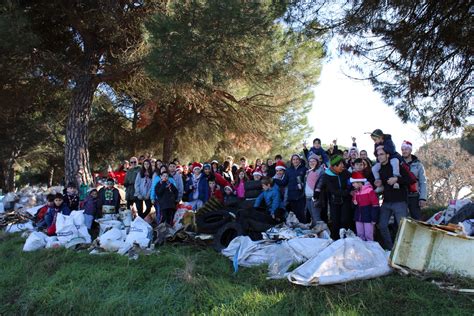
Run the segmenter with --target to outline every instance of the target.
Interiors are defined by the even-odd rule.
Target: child
[[[55,194],[48,194],[47,197],[47,204],[42,207],[38,212],[36,215],[36,225],[39,229],[44,228],[46,228],[47,224],[45,220],[45,216],[50,208],[52,208],[54,205]]]
[[[219,185],[216,184],[215,178],[211,175],[208,179],[209,191],[209,198],[214,198],[218,200],[219,202],[224,203],[224,197]]]
[[[90,228],[91,230],[92,223],[99,213],[98,202],[98,193],[97,189],[92,189],[89,193],[84,202],[84,212],[85,224],[89,230]]]
[[[375,154],[376,156],[376,152],[379,147],[383,147],[390,156],[390,163],[392,167],[393,173],[393,177],[400,177],[400,161],[402,161],[401,155],[396,151],[395,146],[389,134],[384,134],[381,129],[376,129],[371,133],[371,137],[374,142]],[[379,173],[380,169],[380,164],[378,161],[372,168],[372,172],[374,176],[375,180],[375,184],[377,187],[375,191],[379,193],[383,191],[383,188]],[[394,189],[399,189],[399,184],[395,183],[393,186]]]
[[[69,182],[65,191],[64,192],[64,202],[68,207],[71,211],[78,210],[79,208],[79,196],[78,191],[76,186],[73,182]]]
[[[161,174],[161,181],[157,185],[155,189],[157,198],[161,213],[162,218],[161,222],[165,222],[169,224],[169,225],[173,225],[173,221],[174,215],[176,211],[176,207],[178,195],[178,189],[169,180],[169,176],[167,171],[163,171]]]
[[[56,218],[58,213],[62,213],[64,215],[70,215],[71,211],[68,207],[64,202],[64,199],[62,194],[61,193],[57,193],[54,199],[54,203],[52,207],[48,209],[48,211],[45,216],[45,220],[47,225],[47,233],[50,237],[51,236],[56,234]]]
[[[356,224],[357,236],[365,241],[373,241],[374,237],[374,228],[375,224],[378,220],[380,209],[378,198],[370,183],[366,183],[367,181],[361,172],[353,172],[351,176],[350,181],[355,190],[353,196],[353,202],[356,206],[354,217]]]
[[[254,204],[254,208],[259,208],[264,201],[265,207],[268,213],[275,222],[279,223],[284,220],[284,209],[282,205],[278,188],[275,186],[273,186],[273,182],[271,178],[265,177],[261,180],[263,192],[259,195]]]
[[[308,159],[311,153],[312,154],[321,156],[325,165],[328,165],[329,161],[329,158],[326,152],[321,146],[321,141],[318,137],[313,140],[313,145],[308,151],[306,144],[306,140],[303,144],[303,149],[305,156],[306,159]]]
[[[227,207],[234,207],[238,205],[239,201],[239,200],[234,193],[234,191],[231,186],[226,186],[224,189],[224,194],[225,192],[224,199],[224,205]]]
[[[246,172],[242,167],[238,172],[238,177],[236,185],[234,186],[236,193],[236,194],[239,199],[244,199],[245,197],[245,182],[248,181],[248,177]]]

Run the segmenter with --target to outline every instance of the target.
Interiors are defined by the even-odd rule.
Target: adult
[[[323,203],[327,203],[320,196],[324,196],[328,201],[330,209],[331,229],[331,238],[335,240],[339,239],[339,230],[342,228],[353,228],[353,215],[351,195],[351,187],[349,183],[350,173],[346,170],[343,157],[337,155],[332,157],[330,164],[330,168],[326,169],[316,187],[314,194],[314,198],[317,202],[317,206],[324,207]]]
[[[185,185],[184,191],[188,198],[189,204],[195,209],[200,208],[208,200],[209,192],[208,182],[206,176],[201,172],[202,168],[202,164],[195,161],[192,165],[192,174],[188,179]]]
[[[393,176],[393,170],[390,161],[390,156],[384,148],[380,148],[376,151],[378,160],[380,164],[380,179],[384,186],[383,199],[383,203],[381,207],[379,221],[379,227],[385,249],[390,250],[392,249],[393,245],[392,239],[388,228],[389,220],[393,214],[395,218],[396,224],[399,225],[402,218],[408,215],[407,201],[408,197],[407,189],[410,179],[408,173],[404,168],[400,168],[400,176],[397,177]],[[392,186],[397,182],[399,185],[399,189],[396,189]]]
[[[140,171],[141,167],[138,165],[138,161],[137,157],[131,157],[130,160],[130,164],[131,166],[128,170],[125,177],[124,184],[126,192],[127,209],[131,209],[136,200],[135,193],[135,182],[137,175]]]
[[[145,218],[151,211],[152,202],[151,201],[150,195],[152,184],[152,180],[153,174],[152,165],[150,160],[146,159],[143,163],[143,165],[135,180],[135,192],[137,212],[141,218]],[[143,212],[143,203],[145,203],[146,208]]]
[[[181,201],[184,193],[184,185],[182,176],[177,170],[177,166],[175,162],[176,161],[171,161],[168,166],[169,176],[170,177],[174,179],[175,185],[178,191],[177,200],[179,202]]]
[[[408,202],[408,207],[410,215],[413,219],[421,220],[421,208],[426,207],[427,193],[427,181],[425,175],[425,170],[423,165],[416,156],[411,153],[413,148],[412,143],[408,141],[403,141],[401,148],[403,161],[408,165],[412,174],[416,177],[417,181],[414,185],[409,185]]]
[[[282,185],[287,185],[287,210],[288,212],[292,211],[296,216],[301,223],[308,223],[308,220],[306,216],[305,207],[306,202],[304,189],[305,187],[304,181],[307,170],[299,154],[293,154],[291,157],[291,165],[286,171],[286,176],[282,182]]]

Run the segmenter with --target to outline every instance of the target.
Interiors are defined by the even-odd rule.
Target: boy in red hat
[[[371,185],[363,175],[362,172],[353,172],[351,176],[350,181],[355,190],[353,197],[353,202],[356,206],[354,218],[356,225],[357,236],[365,241],[373,241],[374,237],[374,230],[375,224],[378,220],[380,209],[378,198]]]

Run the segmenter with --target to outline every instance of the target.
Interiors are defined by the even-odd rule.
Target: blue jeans
[[[92,224],[94,220],[94,216],[92,215],[84,214],[85,224],[89,230],[90,229],[91,229]]]
[[[408,216],[408,210],[406,202],[384,202],[381,207],[380,211],[379,224],[378,222],[380,232],[383,240],[384,245],[383,245],[385,249],[390,250],[393,248],[393,242],[388,227],[389,221],[391,216],[394,215],[396,225],[399,227],[400,222],[402,218]]]

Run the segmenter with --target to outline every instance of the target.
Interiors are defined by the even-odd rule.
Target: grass
[[[181,245],[168,245],[160,248],[160,252],[149,256],[140,256],[138,260],[132,262],[126,257],[113,254],[103,255],[90,255],[86,252],[77,252],[63,249],[45,250],[29,253],[22,252],[24,240],[16,235],[11,236],[1,235],[0,240],[0,315],[15,314],[152,314],[156,315],[181,314],[196,314],[231,315],[237,314],[278,315],[294,314],[357,315],[394,315],[409,314],[429,315],[437,314],[471,315],[474,308],[474,297],[440,289],[430,282],[414,277],[403,277],[395,274],[382,278],[324,287],[305,287],[294,285],[285,280],[266,280],[266,267],[242,268],[234,276],[231,261],[211,249]],[[474,288],[474,280],[457,280],[457,284],[463,287]]]

